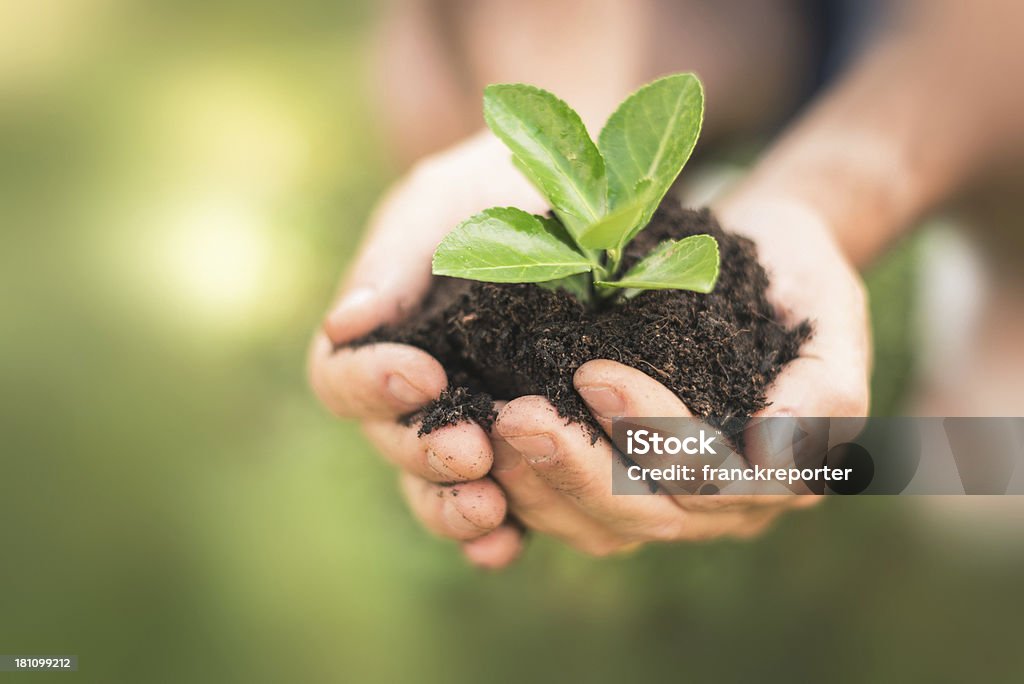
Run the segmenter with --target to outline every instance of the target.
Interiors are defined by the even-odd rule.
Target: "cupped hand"
[[[614,496],[611,491],[613,457],[608,439],[593,440],[580,425],[567,425],[542,396],[519,397],[503,406],[490,435],[474,424],[459,424],[418,437],[416,425],[401,425],[396,419],[435,399],[448,383],[442,366],[425,352],[405,345],[381,344],[335,349],[385,323],[397,321],[419,303],[430,284],[430,257],[439,240],[463,218],[492,205],[512,205],[540,213],[546,208],[538,194],[520,177],[494,139],[483,134],[418,165],[382,202],[338,299],[315,338],[310,359],[311,380],[318,397],[338,416],[358,418],[381,453],[400,468],[402,488],[414,513],[430,532],[461,541],[467,557],[478,566],[498,567],[511,563],[521,550],[523,534],[508,514],[529,528],[558,537],[584,552],[602,556],[650,541],[692,540],[757,534],[785,509],[814,502],[813,497],[732,495],[725,491],[719,496]],[[783,322],[814,321],[815,335],[773,384],[764,416],[865,416],[870,349],[863,287],[817,215],[797,204],[744,195],[715,207],[723,226],[753,238],[771,278],[770,298]],[[575,385],[599,423],[608,430],[613,416],[690,416],[689,411],[671,391],[641,372],[610,361],[587,363],[576,372]],[[752,463],[772,466],[772,454],[758,434],[749,434],[747,456]]]
[[[627,467],[615,458],[607,436],[594,441],[582,426],[566,423],[542,396],[516,398],[501,409],[493,430],[494,478],[504,487],[511,511],[529,528],[553,535],[588,554],[603,555],[628,550],[650,541],[702,540],[725,536],[750,537],[764,530],[782,511],[815,503],[819,497],[744,493],[726,488],[717,496],[633,496],[612,494],[613,469]],[[715,209],[723,226],[754,239],[772,283],[768,295],[781,321],[792,325],[809,318],[814,324],[814,335],[768,389],[769,406],[757,416],[827,417],[840,416],[858,417],[867,415],[870,353],[865,291],[859,277],[843,257],[822,220],[804,206],[773,199],[738,196],[720,203]],[[595,360],[581,366],[574,376],[575,388],[608,435],[613,417],[690,417],[690,411],[674,393],[639,370],[606,360]],[[786,466],[756,421],[748,431],[746,457],[751,463],[767,467]]]
[[[360,420],[368,437],[385,458],[399,467],[402,489],[413,512],[430,532],[460,541],[469,560],[484,567],[505,565],[518,555],[522,542],[520,528],[508,523],[506,497],[489,474],[494,454],[489,437],[478,425],[463,423],[418,436],[418,425],[403,425],[397,418],[415,411],[439,395],[448,383],[442,364],[422,350],[399,344],[377,344],[348,348],[342,346],[386,323],[396,322],[418,305],[430,285],[431,254],[445,234],[466,217],[493,205],[510,205],[543,212],[545,207],[539,196],[515,170],[506,150],[490,134],[474,137],[449,150],[419,163],[381,202],[336,301],[313,340],[309,363],[310,381],[319,399],[337,416]]]

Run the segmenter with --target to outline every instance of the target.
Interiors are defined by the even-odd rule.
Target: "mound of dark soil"
[[[715,291],[708,295],[676,290],[648,291],[613,306],[591,311],[568,293],[526,284],[493,284],[437,277],[420,311],[399,325],[380,328],[355,344],[385,341],[405,343],[421,348],[440,360],[448,372],[451,388],[440,398],[421,412],[423,433],[470,418],[488,427],[495,417],[491,397],[509,399],[532,394],[544,395],[566,419],[597,427],[571,383],[577,367],[592,359],[610,359],[641,370],[673,390],[693,412],[731,433],[743,426],[747,418],[766,406],[766,390],[786,363],[794,359],[812,330],[808,321],[789,329],[778,323],[765,296],[768,279],[751,240],[723,231],[708,210],[685,210],[668,201],[656,213],[650,225],[629,246],[623,259],[626,269],[664,240],[709,233],[719,241],[722,268]]]

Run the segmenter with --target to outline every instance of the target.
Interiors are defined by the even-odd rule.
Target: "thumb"
[[[420,302],[430,285],[432,254],[443,237],[461,221],[491,205],[514,205],[543,212],[544,205],[536,191],[520,176],[511,163],[506,150],[490,134],[480,134],[439,155],[420,162],[408,176],[390,191],[371,220],[371,227],[339,296],[324,322],[324,331],[336,346],[364,335],[380,325],[398,321]]]
[[[423,209],[418,200],[417,179],[410,177],[391,190],[371,220],[371,227],[342,286],[340,294],[324,319],[323,330],[336,346],[365,335],[381,325],[398,321],[422,298],[429,284],[432,252],[443,235],[450,227],[441,221],[424,220]]]

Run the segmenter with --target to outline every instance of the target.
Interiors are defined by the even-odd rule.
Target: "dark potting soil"
[[[492,398],[508,399],[535,394],[545,396],[566,420],[580,422],[597,432],[597,426],[572,385],[575,370],[590,359],[611,359],[640,370],[676,392],[690,411],[732,434],[752,415],[766,406],[766,391],[785,364],[796,358],[803,342],[812,334],[809,321],[788,329],[778,322],[765,296],[769,278],[757,260],[756,246],[748,239],[723,231],[709,210],[687,210],[669,200],[655,214],[650,224],[626,249],[623,264],[626,269],[664,240],[708,233],[718,240],[722,267],[716,288],[710,295],[676,290],[652,290],[599,310],[590,310],[569,293],[528,284],[496,284],[437,277],[420,310],[399,325],[380,328],[353,344],[389,341],[409,344],[431,353],[448,371],[450,389],[411,419],[422,419],[421,434],[467,419],[489,428],[495,417]]]

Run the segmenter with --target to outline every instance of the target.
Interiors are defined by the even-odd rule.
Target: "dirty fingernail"
[[[352,337],[351,332],[354,328],[352,320],[370,311],[376,300],[376,293],[373,287],[365,286],[354,289],[343,296],[325,318],[323,328],[328,337],[336,344],[341,344],[348,341]]]
[[[590,408],[604,418],[613,418],[622,416],[625,410],[625,402],[619,393],[610,387],[597,385],[581,387],[578,392]]]
[[[553,440],[546,434],[538,434],[536,435],[530,435],[511,437],[506,437],[506,441],[522,454],[531,463],[543,462],[555,454],[555,445]]]
[[[400,403],[409,405],[412,407],[417,407],[429,401],[431,397],[428,393],[416,387],[401,375],[396,373],[389,376],[387,380],[387,389],[391,396]]]

